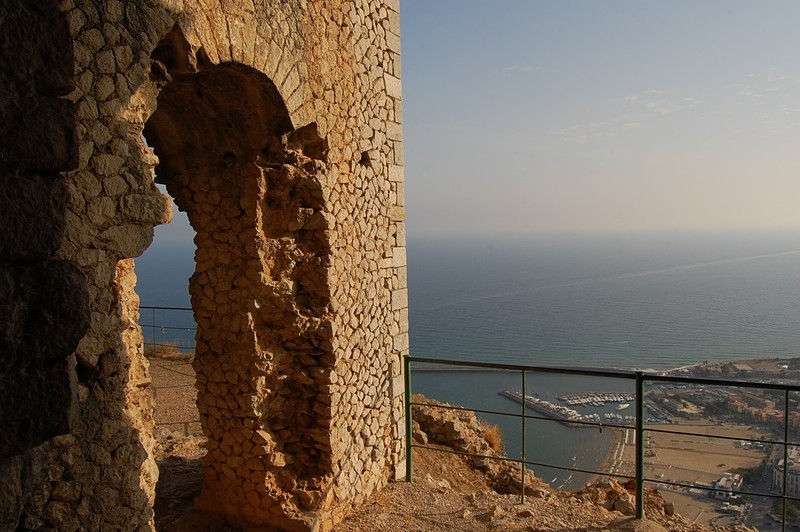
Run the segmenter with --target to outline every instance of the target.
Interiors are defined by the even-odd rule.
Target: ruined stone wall
[[[18,5],[0,4],[0,198],[0,529],[7,530],[28,524],[16,520],[40,487],[55,479],[48,463],[51,456],[40,444],[69,431],[77,416],[75,359],[73,353],[89,322],[89,304],[86,276],[72,260],[58,260],[57,251],[66,227],[66,187],[64,173],[77,165],[77,147],[74,109],[64,96],[73,90],[72,46],[66,20],[53,1]]]
[[[197,268],[189,288],[198,324],[198,404],[209,447],[200,508],[229,515],[230,519],[291,529],[325,529],[402,469],[402,356],[407,353],[407,310],[402,162],[399,26],[398,1],[156,0],[62,0],[50,13],[62,26],[64,56],[47,57],[53,70],[67,73],[45,96],[65,102],[63,115],[74,117],[72,161],[44,168],[49,173],[62,171],[56,192],[33,179],[25,182],[31,191],[49,190],[43,212],[62,212],[58,235],[30,236],[49,243],[39,262],[53,258],[83,284],[89,311],[85,336],[78,320],[67,328],[76,333],[73,342],[59,342],[74,413],[72,423],[14,450],[2,466],[12,478],[0,487],[0,499],[13,502],[1,514],[3,526],[61,530],[150,529],[157,468],[152,456],[152,402],[138,319],[134,258],[150,246],[154,225],[169,221],[170,205],[153,183],[164,182],[197,231]],[[4,230],[25,235],[24,212],[14,190],[3,188]],[[20,174],[21,162],[3,158],[3,172]],[[23,11],[34,4],[47,7],[47,2],[20,2]]]

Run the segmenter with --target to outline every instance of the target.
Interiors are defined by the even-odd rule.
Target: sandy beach
[[[664,497],[675,505],[676,512],[698,523],[720,525],[733,523],[731,516],[718,511],[721,503],[709,497],[707,492],[690,493],[684,489],[657,482],[663,480],[686,483],[700,482],[709,483],[719,479],[725,472],[741,468],[748,468],[758,466],[765,456],[763,451],[742,448],[735,440],[714,439],[707,436],[711,435],[757,439],[764,435],[751,426],[725,423],[717,424],[707,421],[692,421],[676,418],[671,425],[651,425],[646,428],[693,433],[689,435],[645,431],[645,475],[649,486],[657,487]],[[635,431],[631,429],[614,429],[615,439],[603,464],[603,470],[613,474],[634,476],[635,472]]]

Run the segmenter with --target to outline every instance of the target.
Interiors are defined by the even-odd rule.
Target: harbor
[[[544,400],[534,396],[528,395],[523,396],[521,392],[509,390],[505,390],[497,393],[502,396],[512,400],[558,421],[565,425],[573,427],[585,427],[584,423],[599,423],[601,420],[599,414],[582,414],[571,408],[555,404],[549,401]]]
[[[590,392],[586,393],[580,393],[558,397],[559,401],[565,402],[570,406],[586,406],[603,407],[607,403],[618,403],[620,406],[627,405],[626,407],[635,402],[635,393],[621,392],[617,393],[611,392]]]
[[[614,425],[635,426],[635,412],[627,410],[635,403],[635,394],[626,392],[585,392],[557,397],[559,402],[565,402],[567,406],[543,399],[535,395],[526,395],[523,401],[522,392],[513,390],[503,390],[498,394],[534,410],[571,427],[588,427],[604,423]],[[669,416],[651,400],[645,400],[646,423],[670,423]],[[606,409],[610,406],[615,410],[596,412],[582,413],[575,409],[576,406]]]

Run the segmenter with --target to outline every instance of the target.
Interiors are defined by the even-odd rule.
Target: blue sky
[[[409,237],[430,234],[522,233],[558,230],[644,230],[800,227],[800,1],[669,0],[537,1],[401,0],[407,219]]]

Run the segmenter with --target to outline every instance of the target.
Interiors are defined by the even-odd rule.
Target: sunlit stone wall
[[[65,97],[76,137],[76,169],[63,168],[63,229],[51,239],[55,258],[82,270],[88,298],[88,328],[70,358],[69,424],[2,461],[0,528],[79,530],[151,528],[157,468],[153,456],[153,419],[147,362],[143,355],[133,259],[151,245],[153,226],[169,220],[170,204],[154,186],[154,179],[166,185],[197,231],[197,268],[189,288],[198,324],[198,407],[209,444],[200,509],[226,514],[230,520],[298,530],[326,529],[403,468],[402,357],[408,350],[398,1],[337,1],[64,0],[5,4],[0,12],[34,20],[47,16],[61,24],[74,55],[50,53],[38,67],[26,55],[3,51],[18,62],[1,68],[73,69]]]

